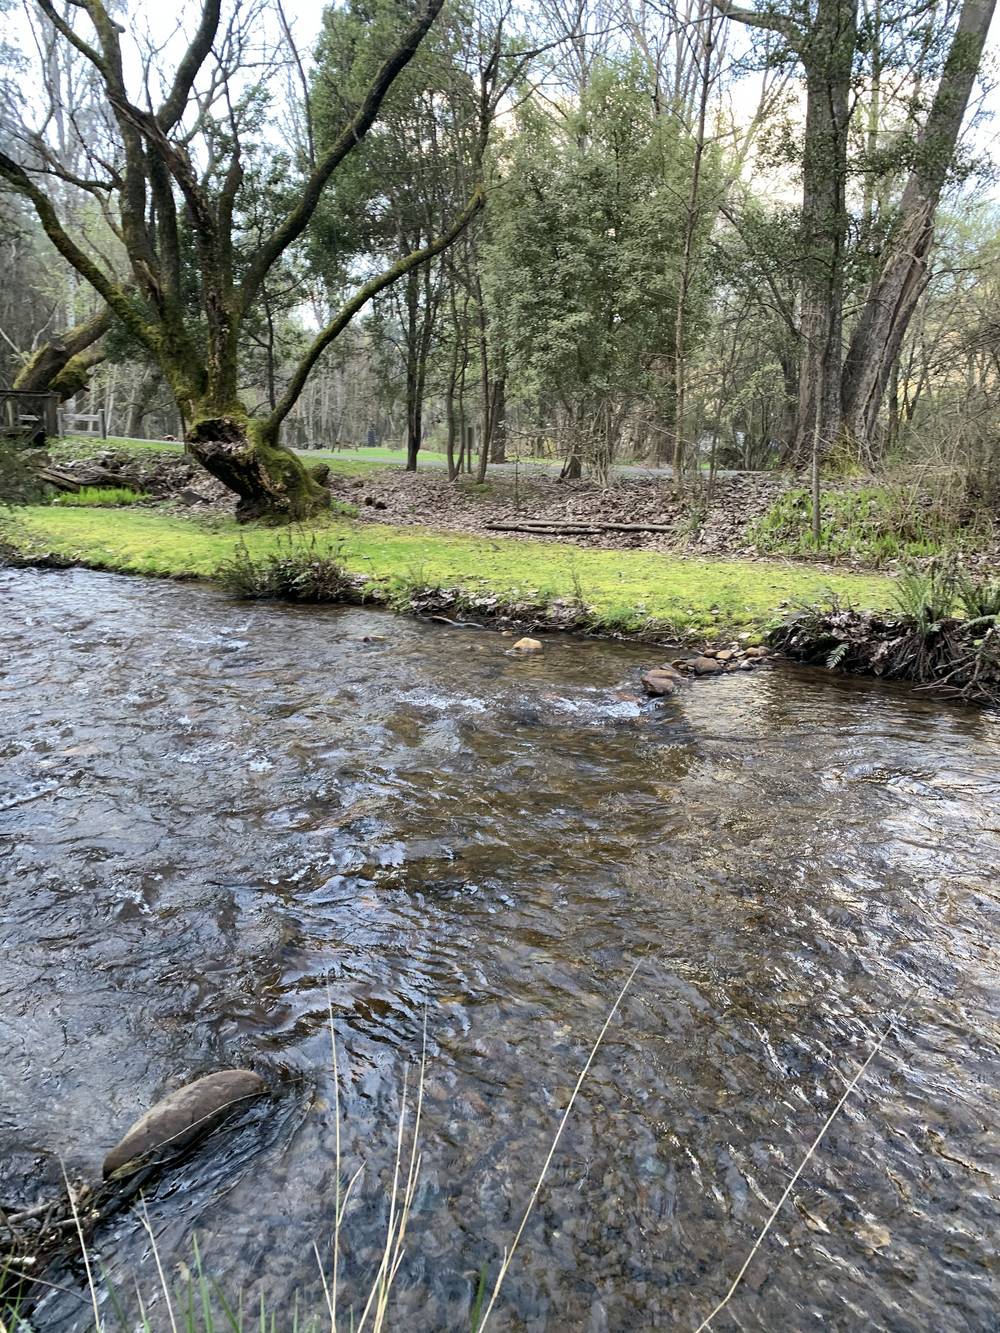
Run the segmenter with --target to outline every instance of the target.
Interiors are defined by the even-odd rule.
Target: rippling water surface
[[[147,1202],[165,1265],[183,1276],[196,1232],[206,1266],[228,1293],[277,1309],[279,1331],[323,1302],[313,1245],[329,1242],[334,1194],[330,1005],[339,1048],[345,1173],[364,1164],[346,1227],[343,1300],[357,1301],[380,1241],[402,1083],[428,1029],[421,1178],[390,1324],[413,1331],[465,1329],[480,1267],[497,1270],[587,1051],[633,962],[642,965],[586,1083],[503,1291],[499,1330],[693,1329],[721,1295],[823,1120],[893,1014],[898,1024],[801,1179],[717,1329],[996,1330],[1000,1271],[1000,724],[890,688],[777,669],[698,683],[680,699],[645,705],[633,697],[649,649],[553,639],[541,658],[511,659],[502,636],[362,611],[231,605],[213,590],[92,574],[0,571],[0,849],[3,1005],[0,1015],[0,1203],[44,1194],[61,1153],[71,1174],[90,1175],[125,1127],[166,1090],[223,1065],[256,1067],[276,1089],[272,1105],[164,1177]],[[134,1274],[153,1293],[156,1265],[137,1219],[124,1215],[100,1236],[102,1260],[123,1290]],[[35,1313],[38,1330],[87,1328],[86,1306],[56,1292]]]

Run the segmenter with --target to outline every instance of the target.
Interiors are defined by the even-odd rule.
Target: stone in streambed
[[[641,682],[647,694],[656,697],[667,697],[675,693],[684,681],[679,672],[668,666],[653,668],[642,676]]]
[[[266,1093],[266,1085],[260,1076],[250,1070],[226,1070],[205,1076],[166,1096],[130,1127],[122,1139],[106,1156],[103,1166],[104,1179],[129,1175],[152,1160],[165,1159],[179,1152],[218,1125],[227,1115]]]
[[[680,669],[698,676],[717,674],[722,671],[723,665],[712,657],[703,654],[695,657],[683,660],[675,664]]]
[[[536,639],[529,637],[522,637],[515,642],[509,651],[513,653],[524,654],[531,654],[543,651],[543,646],[541,642]]]

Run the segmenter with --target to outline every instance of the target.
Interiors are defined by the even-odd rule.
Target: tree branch
[[[298,399],[313,367],[324,350],[340,335],[366,303],[383,290],[411,271],[444,251],[458,238],[486,203],[482,185],[477,185],[466,205],[447,231],[423,247],[408,254],[364,284],[340,310],[332,322],[321,331],[298,366],[290,384],[267,420],[265,432],[275,436],[279,427]]]
[[[340,163],[364,137],[375,120],[385,97],[397,76],[411,60],[442,6],[443,0],[426,0],[426,9],[408,30],[376,74],[357,110],[306,180],[299,202],[261,247],[242,284],[239,304],[244,311],[249,307],[266,275],[280,256],[302,233],[312,216],[325,186]]]
[[[155,338],[130,301],[125,290],[116,283],[76,244],[63,227],[48,196],[31,179],[23,168],[0,150],[0,179],[6,180],[13,189],[30,200],[46,234],[63,257],[97,292],[136,338],[151,351],[156,352]]]
[[[797,50],[803,42],[803,33],[788,17],[771,9],[757,10],[744,9],[732,4],[727,0],[712,0],[715,9],[725,17],[745,25],[779,33]]]
[[[205,0],[200,25],[177,69],[171,90],[156,116],[157,124],[164,133],[169,133],[184,114],[194,81],[211,49],[219,26],[221,7],[221,0]]]

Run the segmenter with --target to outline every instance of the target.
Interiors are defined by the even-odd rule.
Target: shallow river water
[[[193,1266],[192,1238],[225,1293],[276,1310],[279,1333],[324,1301],[313,1244],[327,1254],[336,1192],[330,1010],[339,1053],[344,1176],[362,1167],[343,1233],[342,1309],[360,1301],[384,1228],[399,1099],[428,1029],[419,1180],[390,1328],[466,1330],[479,1271],[497,1272],[588,1050],[633,963],[641,967],[584,1085],[490,1324],[508,1330],[694,1329],[721,1296],[821,1124],[891,1019],[894,1029],[807,1167],[716,1329],[986,1330],[1000,1328],[1000,727],[996,719],[888,687],[777,668],[697,683],[678,700],[636,703],[637,678],[656,651],[571,638],[550,640],[541,658],[508,658],[503,636],[370,612],[230,604],[215,590],[81,572],[0,571],[0,945],[2,949],[0,1203],[32,1201],[51,1189],[61,1155],[71,1176],[97,1176],[103,1154],[136,1116],[169,1089],[220,1066],[252,1066],[269,1080],[274,1099],[161,1179],[146,1201],[163,1263],[179,1283]],[[128,1302],[137,1277],[157,1329],[168,1324],[147,1236],[133,1213],[99,1233],[98,1254]],[[83,1275],[68,1274],[34,1314],[37,1330],[88,1328]]]

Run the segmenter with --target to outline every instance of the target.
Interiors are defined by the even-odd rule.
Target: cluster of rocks
[[[763,663],[768,657],[768,650],[762,646],[741,647],[731,646],[719,649],[707,649],[693,657],[676,659],[670,663],[652,668],[642,676],[642,685],[647,694],[654,697],[664,697],[672,695],[691,677],[706,677],[741,671],[750,671]]]

